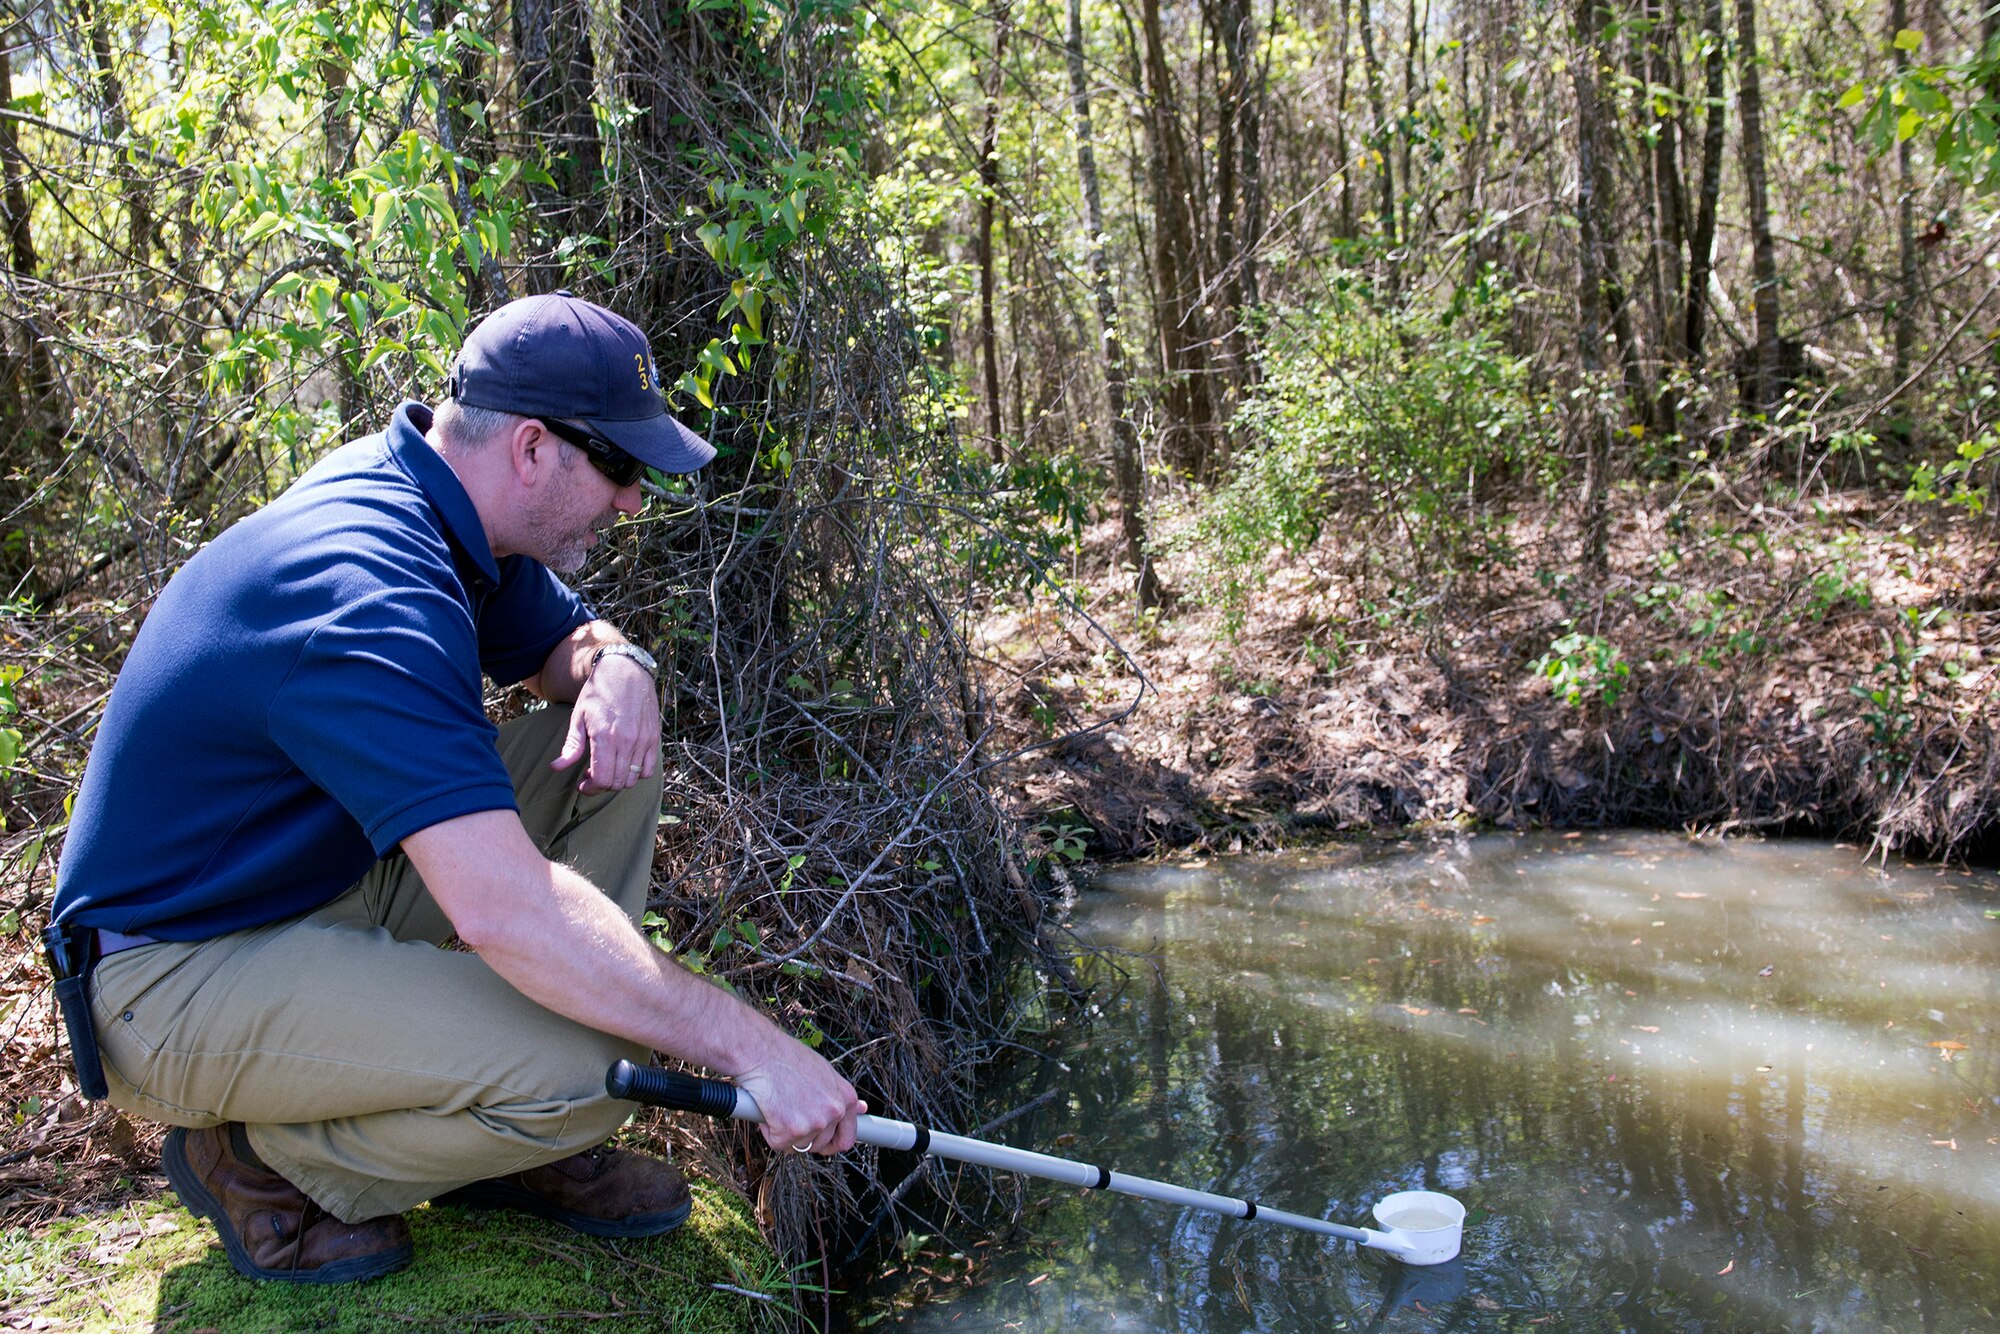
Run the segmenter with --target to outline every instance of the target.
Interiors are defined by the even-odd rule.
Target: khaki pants
[[[309,915],[200,942],[164,942],[120,952],[98,965],[93,986],[94,1013],[114,1105],[132,1114],[186,1127],[243,1121],[257,1154],[329,1212],[348,1222],[401,1211],[468,1182],[538,1166],[600,1143],[622,1124],[631,1107],[605,1094],[604,1073],[617,1058],[646,1059],[636,1046],[559,1017],[522,996],[472,953],[439,948],[452,930],[405,856],[397,852],[337,900]],[[502,726],[499,747],[514,781],[526,830],[546,855],[586,875],[637,921],[646,900],[661,788],[657,777],[622,792],[579,796],[580,767],[551,772],[567,726],[569,709],[551,706]]]

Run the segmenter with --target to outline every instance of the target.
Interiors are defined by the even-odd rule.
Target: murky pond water
[[[996,1093],[996,1111],[1056,1087],[1050,1107],[995,1137],[1312,1216],[1359,1224],[1383,1194],[1412,1187],[1450,1192],[1470,1209],[1462,1260],[1427,1271],[1306,1233],[1038,1183],[1028,1227],[975,1291],[901,1318],[918,1330],[2000,1330],[2000,920],[2000,876],[1924,867],[1863,865],[1859,850],[1803,842],[1704,844],[1668,835],[1467,838],[1433,845],[1114,871],[1084,895],[1075,917],[1082,937],[1120,951],[1096,1022],[1063,1055]]]

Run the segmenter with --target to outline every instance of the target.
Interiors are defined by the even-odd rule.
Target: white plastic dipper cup
[[[1466,1209],[1454,1197],[1430,1191],[1405,1191],[1389,1195],[1374,1204],[1371,1212],[1387,1234],[1387,1244],[1379,1245],[1406,1263],[1417,1265],[1441,1264],[1459,1255]]]

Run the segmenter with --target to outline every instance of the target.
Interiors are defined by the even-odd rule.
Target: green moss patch
[[[513,1212],[424,1207],[409,1214],[417,1255],[410,1269],[370,1283],[321,1287],[249,1281],[234,1274],[213,1231],[166,1195],[43,1227],[0,1232],[0,1323],[9,1328],[78,1330],[295,1331],[671,1329],[693,1333],[784,1327],[795,1295],[740,1199],[718,1188],[697,1184],[690,1221],[669,1237],[632,1241],[601,1241]]]

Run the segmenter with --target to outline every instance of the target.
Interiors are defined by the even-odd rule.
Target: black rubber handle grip
[[[607,1071],[606,1088],[613,1098],[725,1118],[735,1115],[738,1091],[733,1084],[650,1067],[641,1067],[628,1060],[619,1060]]]

